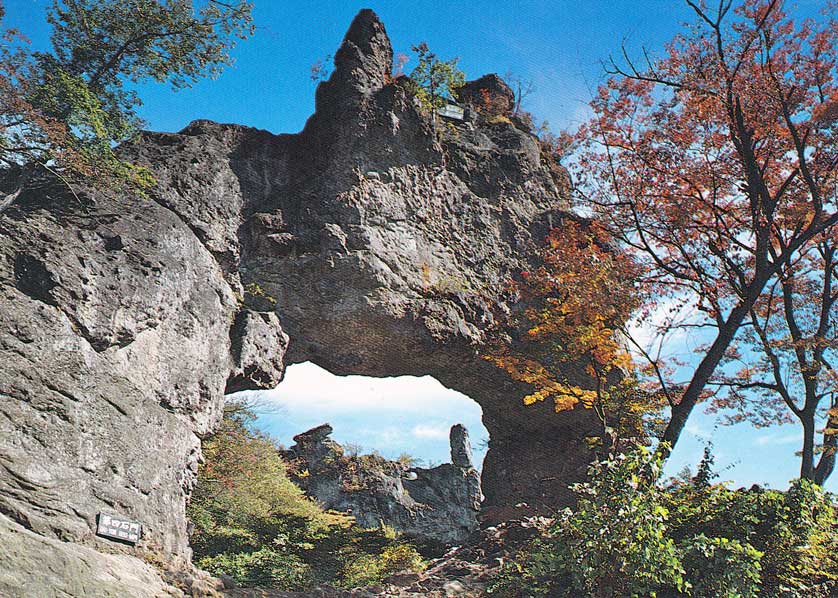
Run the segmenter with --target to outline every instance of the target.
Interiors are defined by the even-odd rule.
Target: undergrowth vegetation
[[[187,511],[194,528],[191,540],[197,565],[215,575],[227,575],[243,586],[269,587],[284,590],[305,590],[321,583],[348,588],[375,584],[400,570],[421,571],[424,567],[423,559],[412,545],[400,539],[392,529],[362,530],[350,516],[323,510],[288,479],[286,467],[270,438],[251,428],[253,414],[247,410],[235,409],[228,412],[218,432],[204,444],[205,462],[199,470],[197,486]]]
[[[491,589],[492,595],[513,598],[534,596],[611,598],[615,596],[668,598],[678,596],[702,598],[793,598],[834,596],[838,585],[838,517],[833,499],[810,481],[798,480],[785,492],[760,488],[733,490],[724,484],[712,483],[706,467],[699,469],[700,474],[691,479],[661,483],[661,459],[654,454],[643,449],[592,465],[588,482],[574,486],[578,499],[576,509],[563,511],[549,531],[526,546],[513,561],[507,563]]]

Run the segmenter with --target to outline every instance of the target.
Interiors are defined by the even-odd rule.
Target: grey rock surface
[[[468,82],[456,90],[456,99],[460,102],[471,105],[479,110],[489,108],[485,105],[487,101],[491,104],[492,112],[505,115],[511,114],[515,106],[515,94],[508,84],[496,74],[487,74],[475,80]]]
[[[66,543],[34,533],[0,514],[0,536],[2,543],[0,554],[0,596],[7,598],[55,598],[69,596],[105,598],[124,598],[128,596],[139,598],[184,598],[185,594],[165,581],[153,567],[135,558],[124,555],[104,554],[89,547]]]
[[[388,460],[376,455],[351,455],[339,444],[329,438],[333,427],[325,424],[294,437],[295,444],[282,454],[290,465],[292,478],[306,493],[327,509],[351,513],[362,527],[377,528],[383,523],[410,537],[439,544],[455,544],[463,542],[478,526],[481,498],[480,475],[471,465],[470,447],[465,455],[467,431],[460,423],[451,428],[451,451],[458,454],[460,462],[468,461],[468,465],[449,463],[430,468],[417,467],[407,463]]]
[[[461,424],[457,424],[451,427],[449,435],[451,455],[452,463],[456,466],[465,468],[469,468],[473,467],[472,460],[472,450],[469,438],[468,430]]]
[[[145,196],[107,194],[79,186],[74,197],[63,185],[43,179],[0,215],[0,513],[45,540],[62,542],[82,560],[87,549],[188,560],[185,505],[200,457],[200,440],[218,422],[224,391],[275,385],[287,362],[312,361],[335,373],[378,376],[431,375],[479,403],[492,440],[482,471],[488,511],[522,503],[547,507],[569,500],[566,484],[583,476],[589,457],[583,438],[598,431],[596,419],[587,412],[554,413],[549,404],[525,408],[519,399],[528,391],[483,359],[487,329],[511,301],[506,282],[535,259],[533,247],[568,205],[566,175],[546,164],[536,137],[512,124],[478,119],[436,131],[399,79],[391,79],[392,50],[382,23],[366,9],[355,18],[336,57],[334,74],[316,90],[316,111],[299,135],[277,135],[242,126],[196,121],[179,133],[146,133],[121,149],[126,157],[151,169],[159,184]],[[95,516],[106,509],[144,522],[147,530],[138,548],[120,545],[93,536]],[[0,188],[13,188],[14,171],[0,174]]]
[[[298,135],[277,135],[241,126],[196,121],[178,134],[146,133],[125,152],[150,168],[161,183],[161,203],[183,217],[225,268],[226,277],[238,275],[242,285],[260,289],[250,302],[262,309],[274,309],[290,339],[287,362],[311,361],[338,375],[430,375],[479,402],[491,440],[482,472],[488,510],[523,503],[533,506],[563,504],[572,498],[565,485],[583,476],[590,456],[583,438],[600,433],[595,416],[582,411],[557,414],[548,403],[525,407],[519,399],[529,391],[484,359],[488,328],[511,303],[508,280],[533,266],[536,245],[569,207],[567,174],[547,161],[534,134],[508,123],[481,119],[442,127],[437,131],[399,79],[391,79],[392,50],[383,25],[372,11],[364,10],[355,18],[336,57],[333,75],[316,89],[316,111]]]
[[[126,197],[115,199],[88,189],[77,189],[80,204],[61,187],[44,180],[43,186],[27,190],[0,218],[0,513],[44,538],[129,554],[156,554],[165,559],[187,561],[189,557],[185,504],[200,457],[200,438],[211,431],[220,415],[227,380],[237,380],[238,387],[272,386],[282,377],[285,339],[274,313],[260,314],[244,309],[217,259],[183,218],[148,198]],[[144,536],[136,549],[94,536],[96,517],[100,512],[114,512],[143,522]],[[83,568],[55,595],[76,595],[87,569]],[[39,570],[27,571],[28,560],[15,567],[19,579],[30,573],[36,584]],[[69,562],[74,544],[67,544],[61,558]],[[0,530],[0,546],[6,546],[6,531]],[[79,559],[89,559],[80,547]]]

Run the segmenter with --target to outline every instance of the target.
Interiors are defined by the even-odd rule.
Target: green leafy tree
[[[417,57],[417,65],[411,73],[410,78],[414,85],[414,92],[424,111],[431,113],[434,123],[436,123],[436,111],[445,106],[455,90],[463,85],[465,81],[465,75],[457,66],[458,61],[457,57],[447,61],[440,60],[436,54],[430,51],[427,43],[423,42],[411,48]]]
[[[838,515],[833,498],[809,480],[796,480],[786,492],[759,488],[734,490],[711,481],[716,477],[708,450],[698,475],[684,481],[660,485],[661,455],[641,450],[592,465],[590,482],[575,486],[579,501],[574,509],[561,513],[552,527],[529,544],[504,566],[491,588],[493,595],[518,598],[537,596],[565,597],[592,596],[727,598],[793,598],[834,596],[838,585]]]
[[[251,16],[252,4],[243,0],[195,2],[188,0],[54,0],[46,15],[53,29],[50,52],[31,52],[25,39],[15,31],[4,31],[0,61],[0,164],[23,167],[29,173],[36,165],[69,176],[95,176],[116,181],[146,182],[114,154],[113,146],[129,138],[142,123],[136,112],[141,98],[126,86],[147,81],[167,82],[176,90],[190,86],[203,77],[215,77],[232,61],[229,52],[238,39],[244,39],[254,32]],[[13,195],[0,199],[0,211],[15,199]]]

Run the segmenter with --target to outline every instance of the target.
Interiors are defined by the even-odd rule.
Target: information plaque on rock
[[[97,531],[97,535],[108,538],[135,544],[139,541],[142,533],[142,523],[117,515],[104,513],[100,513],[98,517]]]

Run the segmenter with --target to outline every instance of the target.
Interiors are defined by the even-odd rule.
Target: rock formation
[[[451,428],[451,446],[452,462],[429,468],[415,467],[407,463],[387,460],[377,455],[348,455],[344,448],[329,438],[333,428],[325,424],[293,437],[296,444],[282,454],[291,467],[292,479],[309,495],[325,508],[352,514],[359,526],[377,529],[382,523],[419,541],[441,544],[461,544],[477,527],[481,501],[480,476],[471,463],[471,453],[466,429],[458,424]]]
[[[179,133],[145,133],[121,150],[127,158],[150,167],[158,186],[144,195],[106,193],[81,186],[72,193],[49,177],[30,187],[0,217],[0,516],[0,546],[10,534],[35,534],[51,547],[50,563],[81,564],[97,551],[143,555],[151,561],[172,563],[189,558],[184,507],[200,457],[199,441],[216,424],[225,391],[276,385],[285,364],[310,360],[335,373],[380,376],[429,374],[480,403],[491,439],[482,474],[487,506],[498,509],[524,502],[534,506],[560,504],[567,499],[566,482],[579,478],[588,460],[583,439],[598,427],[586,412],[555,414],[549,404],[525,408],[519,399],[526,391],[481,357],[487,328],[509,301],[506,281],[534,258],[532,248],[567,206],[565,177],[546,163],[534,135],[507,122],[471,121],[446,125],[437,132],[401,83],[391,79],[392,51],[383,24],[367,9],[355,18],[336,57],[334,74],[317,88],[316,111],[299,135],[278,135],[242,126],[196,121]],[[97,575],[79,564],[74,581],[56,590],[23,553],[1,550],[0,595],[81,595],[74,589],[95,582]],[[105,510],[143,521],[145,534],[137,548],[95,537],[95,517]],[[104,588],[98,596],[153,595],[144,581],[123,592]],[[15,172],[0,175],[0,187],[14,187]]]
[[[184,219],[150,199],[135,197],[115,199],[91,190],[78,189],[79,204],[62,187],[46,182],[44,187],[29,189],[0,219],[0,389],[0,512],[7,517],[2,528],[23,537],[25,531],[41,535],[72,571],[74,559],[90,560],[71,542],[110,552],[137,552],[124,545],[97,538],[93,533],[99,512],[114,512],[142,521],[145,532],[137,550],[189,559],[184,500],[191,488],[200,455],[200,437],[210,432],[219,417],[225,387],[247,388],[272,387],[281,379],[286,338],[274,313],[261,314],[244,307],[237,297],[239,282],[229,277]],[[20,554],[0,549],[0,595],[40,595],[36,581],[48,579],[36,568],[28,582],[21,572]],[[102,590],[100,596],[125,596],[119,591]],[[18,570],[17,578],[1,575],[6,570]]]

